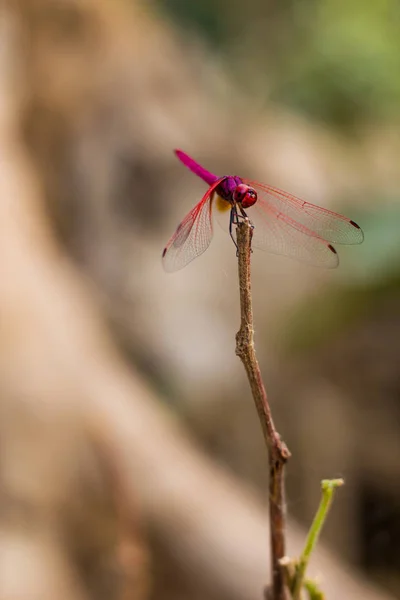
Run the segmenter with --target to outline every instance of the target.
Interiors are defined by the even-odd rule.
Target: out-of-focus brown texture
[[[182,40],[172,27],[139,4],[109,0],[16,0],[1,7],[0,40],[0,440],[0,600],[8,598],[138,598],[259,598],[269,576],[265,492],[266,457],[242,372],[234,357],[234,335],[238,321],[236,267],[231,246],[219,236],[198,267],[169,278],[162,273],[159,254],[166,236],[203,187],[176,165],[170,149],[180,145],[220,172],[251,170],[259,177],[273,176],[281,187],[291,163],[291,180],[313,200],[319,196],[329,206],[338,190],[367,187],[380,172],[378,168],[367,176],[361,158],[319,129],[275,110],[255,116],[199,43]],[[369,341],[372,355],[378,350],[374,340],[387,339],[380,321],[354,329],[351,344],[342,336],[314,363],[281,365],[265,333],[300,301],[329,282],[329,275],[276,258],[253,257],[257,339],[267,380],[271,382],[277,418],[294,456],[289,478],[289,512],[303,519],[317,503],[319,479],[348,468],[348,500],[333,507],[335,529],[330,537],[340,550],[357,561],[360,540],[356,486],[369,486],[368,499],[388,489],[396,471],[397,429],[389,414],[359,418],[357,386],[344,367],[363,355],[355,339]],[[320,574],[328,598],[389,599],[322,546],[314,559],[313,573]],[[298,554],[306,532],[292,519],[289,524],[288,552]],[[175,413],[196,426],[202,446]],[[398,178],[389,160],[385,169],[392,187]],[[377,373],[377,389],[390,379]],[[367,140],[365,154],[372,156],[374,144]],[[164,407],[166,397],[176,406]]]

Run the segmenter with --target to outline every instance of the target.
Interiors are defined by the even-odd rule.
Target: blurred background
[[[340,268],[329,272],[262,252],[253,253],[253,291],[257,348],[276,423],[293,456],[287,468],[288,555],[298,554],[319,500],[321,478],[344,477],[347,485],[338,492],[313,568],[329,598],[400,599],[400,201],[400,35],[400,4],[394,0],[366,3],[359,0],[246,1],[210,0],[3,0],[0,6],[0,450],[0,598],[260,599],[269,575],[267,512],[267,463],[261,432],[242,366],[235,355],[235,334],[239,325],[237,266],[232,242],[218,226],[208,252],[179,273],[165,274],[160,253],[181,219],[203,195],[206,186],[177,162],[172,149],[180,147],[217,174],[236,174],[268,183],[355,219],[366,233],[363,246],[339,248]]]

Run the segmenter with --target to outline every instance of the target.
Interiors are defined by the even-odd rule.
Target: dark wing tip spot
[[[361,229],[359,225],[355,222],[352,220],[350,220],[351,226],[352,224],[355,228],[360,229]]]
[[[330,249],[332,253],[337,254],[337,252],[335,248],[330,244],[328,244],[328,248]]]
[[[162,258],[164,258],[166,254],[167,250],[167,247],[165,247],[162,254]]]

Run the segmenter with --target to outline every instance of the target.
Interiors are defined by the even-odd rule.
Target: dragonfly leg
[[[250,219],[249,220],[247,214],[241,205],[239,203],[239,209],[241,213],[239,216],[237,213],[237,218],[248,219],[251,227],[254,231],[254,226]],[[251,247],[251,252],[252,254],[253,250]]]
[[[239,206],[239,211],[240,209],[241,215],[239,215],[245,219],[246,217],[247,219],[247,215],[241,204],[237,205]]]
[[[230,213],[229,232],[231,238],[236,248],[236,253],[238,256],[238,247],[233,235],[233,225],[237,225],[238,221],[238,217],[236,207],[232,206]]]
[[[241,215],[237,215],[244,219],[248,219],[248,215],[247,214],[241,205],[239,205],[239,210],[240,208]],[[250,219],[249,218],[249,222],[252,228],[253,230],[254,228],[254,226]]]
[[[236,248],[236,256],[238,256],[238,247],[233,235],[233,226],[238,224],[240,219],[248,219],[247,214],[243,208],[240,204],[233,204],[231,210],[230,215],[229,232],[232,240]],[[254,226],[250,220],[250,224],[253,230]],[[237,208],[238,206],[241,214],[238,213]],[[253,249],[250,250],[253,252]]]

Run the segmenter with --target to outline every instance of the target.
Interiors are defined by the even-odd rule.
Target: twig
[[[322,496],[320,504],[308,534],[304,549],[297,565],[293,594],[293,600],[298,600],[300,599],[306,571],[311,554],[318,540],[321,531],[326,519],[333,500],[333,496],[336,489],[344,484],[343,479],[335,479],[333,480],[324,480],[321,482],[322,492]]]
[[[268,451],[269,461],[269,501],[272,574],[272,600],[286,600],[286,594],[285,577],[279,561],[285,556],[285,506],[284,483],[284,466],[291,454],[276,430],[273,421],[254,346],[254,337],[250,269],[252,226],[246,218],[237,225],[237,237],[240,295],[241,323],[240,328],[236,336],[236,353],[244,364],[261,424]]]

